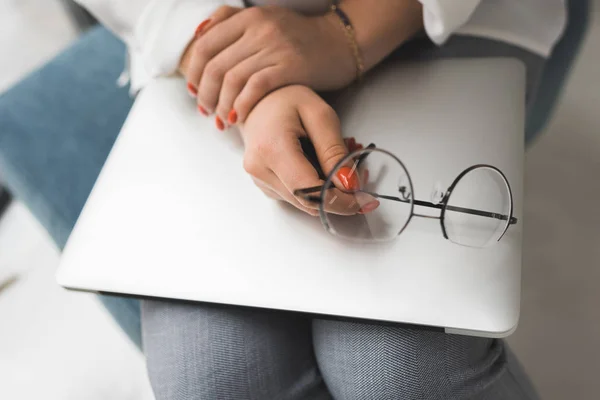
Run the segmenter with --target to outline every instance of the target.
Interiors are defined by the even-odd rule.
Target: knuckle
[[[216,16],[227,15],[228,15],[234,11],[233,7],[232,7],[228,5],[223,5],[219,7],[218,7],[214,15]]]
[[[278,38],[282,32],[282,30],[280,24],[276,21],[271,19],[267,19],[269,20],[264,21],[262,26],[261,27],[262,34],[264,37],[271,38]]]
[[[255,157],[251,155],[246,155],[244,158],[243,163],[243,167],[246,172],[252,176],[258,176],[262,170],[260,160]]]
[[[271,79],[268,73],[264,73],[262,74],[254,75],[249,83],[250,89],[255,93],[261,94],[269,91],[271,87]]]
[[[323,154],[324,163],[326,168],[329,169],[333,168],[337,162],[347,155],[346,147],[342,144],[334,144],[326,149]]]
[[[209,62],[206,67],[205,70],[206,77],[210,79],[210,80],[217,81],[217,82],[222,80],[225,74],[221,66],[220,66],[213,62]]]
[[[264,18],[266,14],[262,7],[251,7],[247,9],[246,8],[245,13],[248,18],[253,20],[262,19]]]
[[[232,88],[239,88],[243,86],[243,79],[240,77],[238,73],[231,71],[230,71],[225,74],[224,81],[224,85],[225,85]]]
[[[314,112],[315,118],[322,119],[330,120],[331,119],[335,120],[337,125],[339,125],[339,120],[335,111],[330,105],[324,102],[322,102],[322,103],[315,107]]]
[[[275,154],[276,143],[272,140],[264,140],[257,143],[255,149],[256,154],[264,160],[268,160],[272,159]]]

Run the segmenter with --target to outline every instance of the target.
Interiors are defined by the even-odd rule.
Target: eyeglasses
[[[513,217],[513,201],[511,188],[505,175],[496,167],[483,164],[474,165],[461,172],[445,192],[434,190],[431,201],[415,200],[412,180],[404,164],[394,155],[371,144],[367,148],[353,152],[340,161],[325,180],[324,185],[295,190],[294,195],[319,205],[320,217],[325,229],[333,234],[347,239],[365,241],[383,241],[392,239],[402,233],[413,217],[439,219],[443,237],[457,244],[472,247],[484,247],[497,242],[503,237],[510,226],[517,223],[517,218]],[[437,214],[415,213],[415,207],[438,210]]]

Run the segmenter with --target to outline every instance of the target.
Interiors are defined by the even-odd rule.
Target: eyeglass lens
[[[499,241],[508,226],[511,209],[510,190],[505,178],[495,169],[487,167],[481,167],[472,170],[464,175],[456,184],[448,198],[443,221],[448,239],[457,244],[472,247],[484,247]],[[460,212],[461,209],[469,209],[483,211],[504,217],[492,217],[470,213]]]
[[[412,207],[412,189],[408,173],[400,162],[394,157],[386,152],[376,149],[366,149],[351,155],[331,174],[331,178],[325,183],[324,190],[325,197],[322,206],[325,211],[325,220],[327,227],[330,232],[345,238],[363,240],[388,240],[396,237],[410,219]],[[353,196],[354,207],[360,211],[348,215],[344,212],[348,207],[347,199],[341,200],[340,196],[332,195],[339,188],[344,186],[339,177],[341,172],[343,176],[350,176],[349,182],[354,185],[353,190],[344,192]],[[386,199],[386,195],[403,201]],[[363,161],[357,163],[358,158]]]

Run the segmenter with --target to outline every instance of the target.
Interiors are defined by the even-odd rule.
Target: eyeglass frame
[[[365,148],[352,152],[339,161],[334,167],[323,185],[293,190],[293,194],[315,204],[319,204],[319,213],[321,221],[328,232],[334,233],[326,217],[326,212],[324,206],[325,188],[328,184],[335,188],[332,182],[333,173],[339,169],[349,158],[356,154],[358,158],[355,162],[357,171],[361,164],[372,151],[380,152],[392,157],[401,165],[405,172],[411,189],[411,207],[410,214],[404,225],[395,236],[380,241],[387,241],[401,235],[411,221],[413,217],[419,217],[431,219],[439,219],[442,232],[444,239],[450,240],[444,222],[447,207],[454,207],[449,211],[454,211],[491,218],[508,221],[497,241],[498,242],[503,238],[511,225],[517,225],[518,219],[513,216],[514,205],[512,189],[508,180],[504,173],[496,167],[488,164],[475,164],[462,171],[454,180],[438,203],[414,199],[414,188],[410,174],[403,162],[394,154],[386,150],[377,148],[373,142]],[[479,168],[488,168],[498,173],[504,181],[508,190],[510,206],[508,215],[500,214],[479,210],[449,206],[448,201],[458,182],[468,173]],[[345,193],[350,194],[360,192],[368,194],[376,198],[402,202],[406,202],[410,200],[359,190],[351,191],[341,190]],[[442,210],[439,216],[433,216],[414,213],[415,205]],[[316,167],[320,177],[325,176],[318,163],[311,159],[311,163]],[[305,144],[302,145],[309,158],[314,154],[314,148],[306,152]],[[309,195],[320,190],[320,196]],[[402,193],[402,189],[407,187],[402,186],[398,189]]]

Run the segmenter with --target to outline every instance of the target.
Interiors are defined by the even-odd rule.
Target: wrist
[[[324,50],[329,53],[334,65],[332,65],[332,72],[342,77],[345,82],[349,83],[355,80],[357,76],[357,58],[354,53],[351,43],[338,16],[330,11],[322,16],[314,17],[318,19],[323,38],[327,38],[323,42],[328,47]]]
[[[356,41],[363,55],[365,70],[368,70],[377,64],[399,46],[423,29],[422,4],[417,0],[342,0],[339,5],[347,15],[354,29]]]

